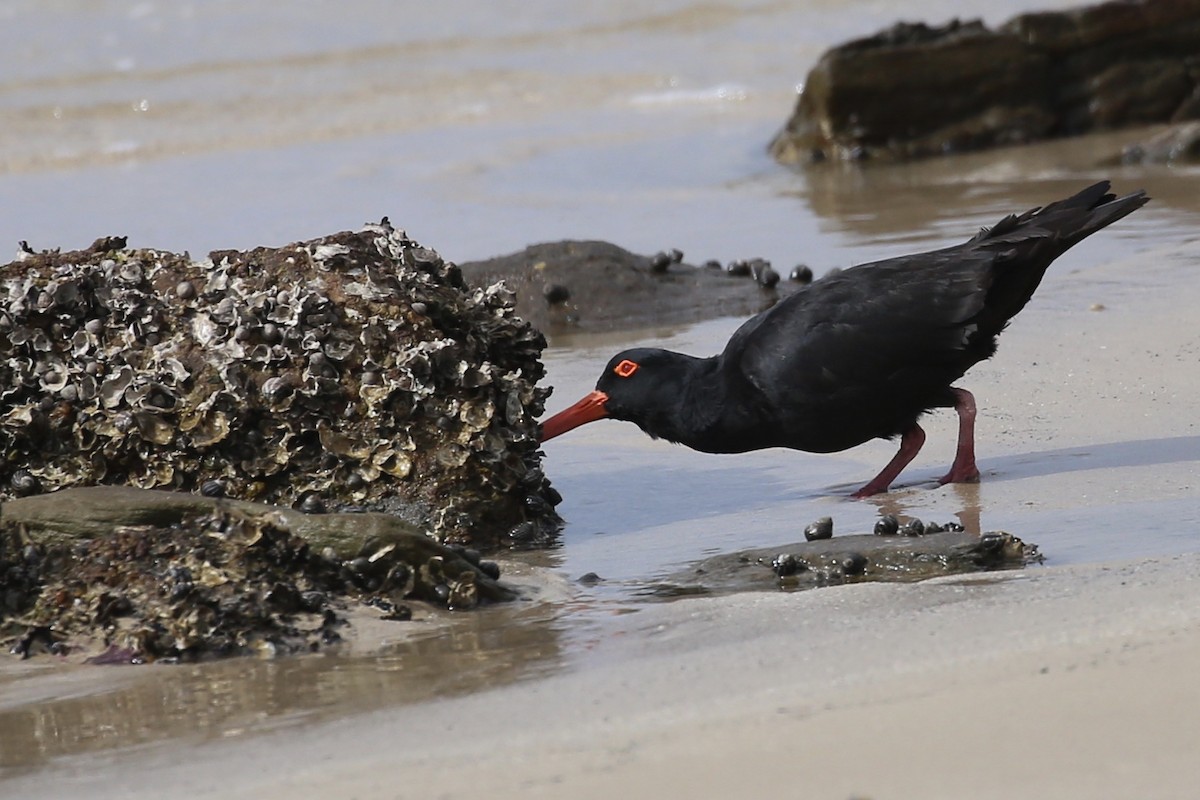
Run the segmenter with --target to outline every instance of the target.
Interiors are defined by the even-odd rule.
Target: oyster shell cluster
[[[490,587],[470,565],[491,562],[454,562],[441,554],[425,558],[394,542],[367,548],[361,556],[345,561],[328,552],[318,553],[309,542],[293,533],[279,513],[253,514],[218,508],[213,514],[190,517],[170,527],[117,526],[112,534],[78,541],[68,547],[44,547],[26,537],[18,524],[0,523],[0,572],[7,588],[0,594],[0,639],[14,654],[93,652],[92,661],[117,663],[169,659],[191,661],[211,657],[254,654],[269,656],[317,650],[340,642],[353,610],[369,605],[384,611],[382,619],[410,620],[409,600],[422,600],[453,609],[473,608]]]
[[[102,238],[86,251],[34,253],[25,245],[17,260],[0,268],[0,500],[77,485],[112,484],[194,491],[299,507],[308,511],[353,506],[397,512],[430,528],[443,540],[489,545],[511,533],[531,543],[550,537],[560,521],[552,508],[559,499],[540,469],[536,420],[550,391],[536,386],[544,371],[539,359],[546,340],[514,315],[512,295],[500,284],[471,290],[456,267],[394,228],[385,220],[379,224],[281,248],[215,252],[203,263],[171,252],[127,248],[124,238]]]

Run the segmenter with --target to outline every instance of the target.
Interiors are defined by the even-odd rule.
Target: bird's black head
[[[656,431],[653,421],[666,410],[675,407],[682,378],[692,357],[659,349],[637,348],[618,353],[609,362],[596,384],[596,389],[577,403],[546,420],[542,425],[542,441],[546,441],[583,424],[606,417],[634,422],[652,435],[665,435]]]
[[[691,358],[670,351],[647,348],[638,348],[620,352],[612,358],[597,381],[596,390],[606,396],[607,417],[640,423],[657,408],[670,404],[670,396],[679,383],[675,378],[680,360]]]

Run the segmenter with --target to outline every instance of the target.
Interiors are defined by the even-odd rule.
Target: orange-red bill
[[[575,404],[549,418],[542,423],[542,433],[540,441],[544,442],[579,426],[608,416],[606,405],[609,397],[603,392],[597,390],[590,393]]]

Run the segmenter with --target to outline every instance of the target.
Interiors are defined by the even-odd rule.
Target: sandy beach
[[[866,504],[829,498],[839,512],[866,512],[900,504],[930,516],[972,502],[1046,549],[1048,565],[906,585],[865,584],[797,593],[757,593],[652,604],[606,600],[561,582],[555,590],[565,630],[548,635],[560,652],[547,673],[477,684],[466,694],[265,730],[231,727],[199,744],[182,737],[165,745],[74,759],[1,784],[11,796],[160,797],[254,797],[653,797],[721,797],[749,793],[840,798],[1054,797],[1059,798],[1192,797],[1198,780],[1200,636],[1197,439],[1194,420],[1197,285],[1155,290],[1165,273],[1195,264],[1200,248],[1193,242],[1095,269],[1087,282],[1060,281],[1021,321],[1042,337],[1008,333],[1003,352],[973,384],[984,387],[996,418],[980,426],[983,484],[938,490],[919,484]],[[1057,548],[1055,524],[1115,542],[1112,558],[1072,565],[1070,536]],[[1174,550],[1156,557],[1127,557],[1138,550],[1139,519],[1144,530],[1168,525],[1176,536],[1149,546]],[[778,519],[814,511],[811,497],[776,501]],[[1052,393],[1040,372],[1078,377]],[[1055,458],[1039,454],[1048,444],[1077,463],[1055,469]],[[547,592],[546,576],[535,570],[516,578]],[[1022,399],[1046,410],[1045,419],[1022,413]],[[831,457],[857,470],[861,453]],[[1095,445],[1097,421],[1104,420],[1104,444]],[[1011,367],[1035,356],[1036,371]],[[1108,304],[1099,312],[1084,302],[1093,297]]]
[[[1200,740],[1195,673],[1200,666],[1200,611],[1196,603],[1199,557],[1193,555],[901,586],[867,585],[788,595],[762,595],[676,603],[626,617],[624,642],[599,663],[542,681],[277,734],[124,757],[109,765],[91,762],[7,785],[8,796],[311,798],[719,797],[762,793],[827,798],[1193,797],[1200,770],[1194,755]]]
[[[319,767],[241,790],[212,786],[213,796],[476,797],[716,797],[758,794],[832,798],[1193,797],[1200,770],[1194,759],[1200,736],[1194,675],[1200,666],[1200,615],[1195,604],[1197,557],[1051,570],[994,580],[935,581],[918,587],[873,587],[691,603],[639,620],[647,637],[633,658],[532,687],[451,705],[430,718],[418,710],[399,719],[367,721],[374,752],[364,759],[331,732],[304,734],[307,754],[325,759]],[[538,731],[524,730],[520,721],[536,708]],[[189,789],[205,797],[205,781],[189,782]],[[471,742],[446,746],[457,732]]]
[[[363,625],[351,653],[113,669],[11,657],[0,666],[0,798],[640,798],[776,796],[866,800],[978,798],[1195,798],[1200,780],[1200,324],[1200,167],[1113,164],[1132,131],[915,163],[791,171],[769,160],[765,147],[794,104],[796,83],[825,47],[906,19],[983,15],[992,24],[1029,7],[1066,7],[1068,0],[831,4],[827,0],[645,3],[503,2],[466,18],[449,5],[396,10],[375,0],[286,11],[276,0],[226,4],[26,2],[0,11],[23,41],[0,54],[7,81],[0,88],[0,246],[79,247],[104,234],[129,234],[131,244],[203,252],[312,238],[384,216],[451,260],[471,261],[567,238],[603,239],[643,254],[680,246],[690,262],[764,256],[784,273],[803,261],[816,271],[957,243],[1001,218],[1108,179],[1119,194],[1145,187],[1153,202],[1065,254],[1002,338],[997,355],[962,381],[977,397],[979,485],[936,486],[954,452],[955,416],[930,414],[925,448],[889,493],[858,502],[846,498],[893,456],[895,443],[879,441],[824,457],[776,450],[715,457],[653,441],[629,424],[598,422],[545,444],[545,472],[564,497],[562,543],[544,552],[496,554],[527,600],[459,615],[419,609],[414,623]],[[837,535],[868,532],[882,513],[964,523],[969,531],[1005,530],[1041,547],[1046,562],[1019,570],[926,581],[651,601],[645,590],[664,575],[713,554],[796,543],[808,521],[833,516]],[[584,395],[611,354],[636,343],[707,355],[720,351],[739,318],[554,340],[545,355],[552,413]]]

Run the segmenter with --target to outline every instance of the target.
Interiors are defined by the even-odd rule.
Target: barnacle
[[[558,528],[552,502],[528,503],[529,496],[554,497],[539,465],[537,421],[550,390],[538,387],[544,338],[513,314],[513,295],[501,285],[469,289],[456,266],[386,224],[284,247],[214,253],[203,263],[165,251],[126,249],[122,240],[107,237],[86,251],[29,253],[0,270],[0,499],[73,485],[120,483],[192,491],[219,484],[231,496],[286,505],[354,506],[394,511],[425,521],[444,539],[490,544],[516,525],[531,521],[548,537]]]

